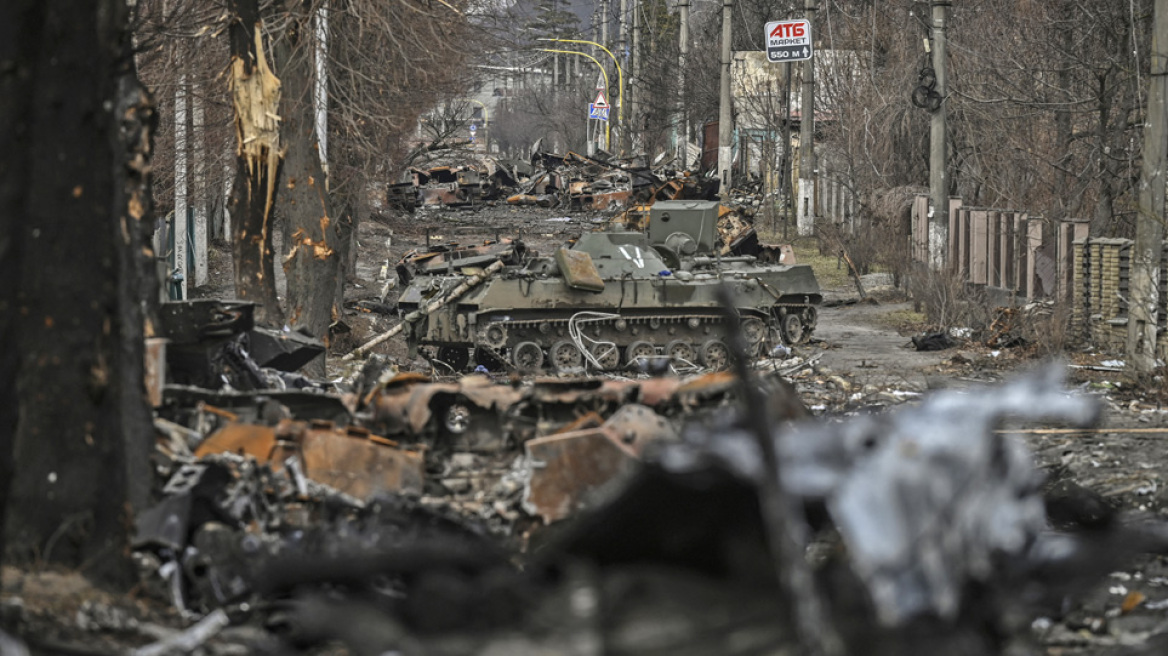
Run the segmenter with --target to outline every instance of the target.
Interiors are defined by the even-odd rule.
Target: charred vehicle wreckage
[[[580,211],[606,211],[623,209],[655,200],[689,199],[713,199],[718,181],[665,167],[636,166],[629,160],[603,159],[570,152],[560,155],[535,149],[529,160],[501,159],[491,157],[424,168],[411,167],[401,181],[386,186],[387,205],[401,211],[411,212],[439,208],[476,209],[485,205],[504,203],[508,205],[566,209]]]
[[[635,232],[613,224],[608,231],[586,233],[548,257],[530,252],[521,240],[492,242],[474,247],[444,245],[409,254],[396,266],[402,288],[398,303],[410,347],[432,349],[422,354],[460,372],[472,366],[507,368],[522,372],[551,371],[615,370],[630,366],[645,368],[660,360],[719,370],[730,361],[723,315],[716,293],[722,284],[730,285],[751,356],[763,356],[776,345],[804,343],[815,328],[821,293],[810,265],[760,262],[761,248],[752,233],[727,244],[719,229],[719,204],[711,201],[660,201],[651,206],[647,230]]]

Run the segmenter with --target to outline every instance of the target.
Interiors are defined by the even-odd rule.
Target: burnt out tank
[[[718,203],[705,201],[660,201],[652,207],[648,229],[642,232],[618,231],[586,233],[572,244],[544,257],[526,251],[521,242],[503,242],[471,248],[447,248],[415,255],[398,267],[404,286],[398,302],[400,311],[412,319],[406,333],[411,349],[424,347],[428,355],[459,371],[478,364],[527,372],[544,371],[616,370],[668,358],[686,364],[722,369],[729,361],[725,325],[717,291],[722,283],[728,284],[735,299],[743,332],[754,356],[765,355],[775,345],[804,343],[815,328],[821,293],[811,266],[794,264],[760,264],[754,255],[726,253],[717,237]]]

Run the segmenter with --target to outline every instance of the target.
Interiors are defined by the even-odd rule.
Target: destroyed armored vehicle
[[[821,293],[810,265],[759,264],[754,255],[725,254],[717,236],[718,203],[705,201],[663,201],[653,205],[648,230],[586,233],[572,245],[558,249],[552,258],[528,253],[521,242],[494,243],[467,249],[444,247],[407,257],[397,269],[404,286],[397,305],[409,322],[406,332],[411,351],[428,346],[424,354],[460,372],[472,364],[530,372],[541,371],[615,370],[665,359],[717,369],[727,365],[726,327],[716,291],[723,282],[729,285],[735,299],[743,331],[754,356],[766,355],[774,345],[803,343],[815,328]]]

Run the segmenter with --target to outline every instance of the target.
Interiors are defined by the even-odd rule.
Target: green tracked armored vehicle
[[[702,201],[662,201],[653,205],[647,232],[593,232],[546,258],[528,253],[521,242],[506,242],[465,249],[439,249],[406,258],[397,268],[404,287],[397,303],[401,312],[415,317],[406,331],[410,348],[429,347],[428,355],[459,371],[477,364],[529,372],[544,371],[614,370],[665,357],[714,369],[726,366],[730,355],[724,340],[726,331],[716,289],[723,283],[730,285],[752,355],[764,356],[778,343],[804,343],[815,327],[821,290],[809,265],[759,264],[753,255],[726,253],[717,236],[718,203]]]

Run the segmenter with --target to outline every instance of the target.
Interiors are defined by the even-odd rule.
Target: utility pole
[[[633,149],[633,155],[638,156],[642,154],[643,148],[644,132],[641,115],[641,97],[644,86],[641,81],[641,0],[632,0],[632,49],[631,53],[633,68],[631,88],[632,98],[631,102]]]
[[[1139,373],[1148,373],[1157,369],[1157,342],[1160,312],[1159,303],[1160,272],[1165,231],[1165,168],[1168,163],[1168,54],[1168,0],[1156,0],[1154,7],[1154,21],[1151,51],[1151,67],[1140,192],[1140,206],[1132,255],[1127,352],[1129,366]]]
[[[609,0],[600,0],[600,43],[606,47],[609,47],[608,31],[609,23]]]
[[[620,0],[619,31],[618,39],[619,43],[620,57],[623,69],[629,70],[628,49],[628,0]],[[626,156],[631,149],[630,140],[630,132],[627,119],[621,121],[620,132],[621,154]],[[621,77],[619,93],[623,97],[626,85]]]
[[[719,130],[718,170],[720,179],[719,193],[724,201],[729,195],[732,183],[731,174],[733,123],[731,103],[732,19],[733,0],[723,0],[722,27]]]
[[[815,196],[814,192],[816,161],[814,149],[814,133],[815,129],[814,110],[814,59],[808,59],[803,62],[803,78],[801,98],[800,164],[797,215],[797,234],[801,236],[813,235],[814,231]],[[815,0],[804,0],[805,17],[810,27],[814,30],[814,15],[816,8]]]
[[[933,27],[932,41],[933,65],[936,78],[935,92],[941,96],[940,106],[932,113],[931,122],[930,157],[930,195],[932,207],[929,223],[929,248],[930,264],[935,271],[942,271],[946,265],[949,227],[949,187],[947,175],[946,106],[947,82],[946,19],[951,0],[931,0]]]
[[[187,79],[185,73],[180,75],[178,84],[175,91],[175,170],[173,234],[174,238],[174,263],[178,276],[178,295],[180,300],[187,298],[188,271],[187,267],[188,253],[188,227],[187,214],[188,210],[187,145],[187,124],[188,120],[187,99]]]
[[[208,236],[206,194],[205,133],[204,125],[205,117],[201,86],[194,84],[190,90],[191,136],[193,143],[191,169],[193,185],[192,204],[193,208],[194,234],[193,244],[195,272],[194,281],[197,286],[206,285],[209,276],[208,261]]]
[[[788,61],[784,64],[785,68],[784,118],[783,129],[782,187],[784,200],[784,224],[783,237],[784,241],[789,239],[788,231],[793,219],[793,203],[794,193],[792,175],[791,122],[792,115],[791,100],[791,87],[793,71],[792,63]]]
[[[685,95],[686,72],[689,36],[689,9],[691,4],[690,0],[678,0],[680,24],[679,33],[678,82],[678,109],[679,119],[677,123],[680,131],[678,156],[680,160],[682,169],[688,168],[688,149],[689,129],[688,114],[686,110]]]

